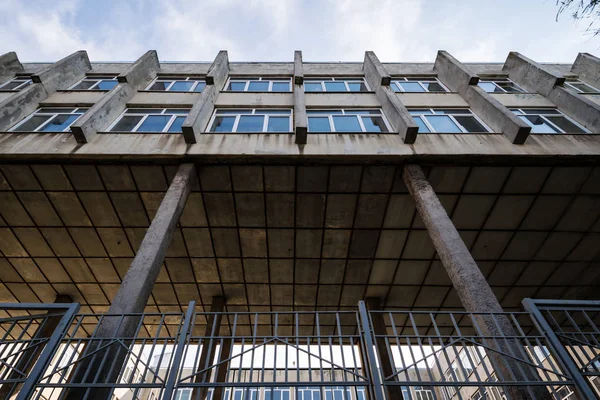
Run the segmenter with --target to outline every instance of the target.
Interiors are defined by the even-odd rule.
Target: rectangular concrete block
[[[6,131],[38,108],[39,103],[48,97],[48,93],[42,84],[39,83],[31,85],[9,97],[0,103],[0,131]]]
[[[373,90],[373,86],[389,86],[391,82],[391,77],[388,73],[383,65],[373,51],[366,51],[363,66],[366,79],[368,73],[368,75],[378,78],[379,82],[371,87]]]
[[[143,90],[155,77],[160,68],[160,65],[156,50],[150,50],[143,55],[137,60],[125,71],[120,74],[117,78],[118,82],[123,83],[128,83],[136,90]]]
[[[225,82],[226,82],[229,71],[229,67],[228,54],[226,50],[220,50],[215,59],[211,65],[206,75],[205,79],[206,85],[216,85],[218,90],[222,90]]]
[[[0,56],[0,84],[13,78],[15,74],[19,72],[23,72],[24,69],[17,56],[16,52],[9,52]]]
[[[600,133],[600,105],[594,102],[584,95],[577,94],[561,86],[557,86],[547,95],[548,99],[558,106],[559,109],[569,116],[573,118],[578,122],[583,125],[593,133]]]
[[[91,65],[86,51],[78,51],[60,60],[46,68],[32,75],[32,79],[34,83],[41,83],[49,94],[54,92],[59,89],[66,89],[85,77],[86,73],[91,70]]]
[[[295,51],[294,54],[294,84],[297,85],[302,85],[303,83],[304,78],[303,69],[302,52],[300,51]]]
[[[480,78],[467,67],[447,52],[442,50],[438,52],[434,65],[434,69],[437,73],[440,80],[450,89],[463,95],[469,85],[476,85]]]
[[[600,89],[600,58],[594,56],[588,53],[579,53],[571,69],[572,72],[578,75],[580,80],[593,86]]]
[[[295,144],[307,144],[307,119],[304,86],[296,84],[294,86],[294,122]]]
[[[561,85],[565,82],[565,78],[552,71],[548,68],[528,58],[517,52],[510,52],[502,69],[509,74],[509,78],[524,88],[533,93],[540,93],[546,97],[555,86]]]

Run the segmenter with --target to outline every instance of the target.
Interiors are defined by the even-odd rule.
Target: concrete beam
[[[156,51],[152,50],[147,52],[143,55],[124,72],[117,77],[119,83],[97,102],[82,116],[70,127],[77,142],[80,143],[87,143],[96,133],[105,131],[126,108],[127,102],[140,90],[144,89],[156,75],[160,67]]]
[[[9,52],[0,56],[0,83],[3,83],[13,78],[16,73],[23,72],[24,69],[17,56],[16,52]]]
[[[182,126],[183,135],[186,143],[196,143],[199,139],[200,134],[207,126],[214,109],[214,105],[219,94],[223,88],[229,73],[229,64],[227,51],[220,51],[208,71],[205,80],[207,85],[204,89],[199,100],[192,108]]]
[[[35,111],[38,107],[40,102],[47,98],[48,94],[42,84],[38,83],[36,84],[32,84],[0,102],[0,132],[8,131],[14,125]]]
[[[52,94],[59,89],[66,89],[85,77],[86,73],[92,68],[86,51],[81,50],[74,53],[60,60],[48,67],[32,75],[32,81],[35,83],[42,83],[48,94]]]
[[[572,72],[578,75],[580,80],[593,86],[600,89],[600,58],[594,56],[588,53],[579,53],[571,69]]]
[[[463,96],[469,85],[477,85],[480,78],[467,67],[452,56],[446,51],[440,50],[437,54],[433,69],[436,71],[440,80],[453,91],[457,92]]]
[[[600,133],[600,105],[592,101],[584,95],[575,93],[561,86],[556,86],[546,97],[555,104],[562,111],[567,115],[573,118],[583,125],[593,133]]]
[[[294,52],[294,84],[297,85],[303,85],[304,76],[303,71],[303,67],[302,52],[298,50]]]
[[[363,69],[366,81],[370,87],[376,94],[381,104],[383,110],[388,120],[406,144],[411,144],[415,142],[418,130],[418,127],[412,117],[395,92],[389,86],[392,79],[385,69],[383,65],[372,51],[366,51],[363,65]]]
[[[565,78],[557,74],[546,67],[528,58],[517,52],[510,52],[502,69],[509,74],[509,78],[530,92],[537,93],[547,97],[551,90],[557,85],[561,85],[565,82]]]

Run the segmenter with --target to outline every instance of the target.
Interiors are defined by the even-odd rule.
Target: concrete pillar
[[[17,380],[29,375],[45,347],[44,343],[23,351],[12,371],[3,379],[8,380]],[[51,336],[62,319],[62,315],[58,314],[56,310],[50,310],[45,314],[49,315],[56,314],[48,318],[36,331],[32,337],[33,340],[40,340],[47,339]],[[0,399],[7,399],[18,392],[21,387],[20,383],[7,383],[0,385]],[[71,297],[67,295],[59,295],[56,296],[54,303],[72,303],[73,301]]]
[[[41,102],[58,89],[66,89],[84,77],[87,71],[91,70],[91,64],[85,51],[78,51],[62,59],[48,67],[31,76],[33,84],[6,99],[0,103],[0,131],[6,131],[18,122],[36,110]]]
[[[513,144],[523,144],[529,135],[531,127],[523,121],[515,116],[508,108],[504,106],[489,93],[477,86],[480,78],[446,51],[438,51],[434,66],[440,80],[453,91],[458,92],[467,102],[474,113],[496,132],[502,132]]]
[[[227,51],[220,51],[210,67],[205,78],[206,86],[202,92],[200,99],[192,108],[182,126],[183,133],[186,143],[196,143],[202,131],[206,128],[214,110],[214,105],[219,94],[223,88],[227,79],[229,72],[229,64]]]
[[[218,365],[216,368],[216,382],[226,382],[227,376],[227,372],[229,368],[230,361],[227,361],[231,355],[231,352],[234,342],[232,338],[225,338],[221,340],[220,347],[221,345],[220,353],[218,361]],[[223,399],[224,387],[222,386],[218,386],[214,388],[212,399],[215,400],[219,400]]]
[[[403,179],[415,202],[418,213],[426,227],[429,235],[447,273],[466,311],[476,313],[503,313],[502,307],[473,258],[422,171],[419,165],[405,165],[403,173]],[[505,379],[540,380],[535,370],[511,358],[498,354],[503,353],[520,357],[526,354],[520,343],[513,339],[499,339],[504,336],[517,336],[510,321],[506,316],[474,315],[473,320],[479,327],[483,336],[496,337],[496,339],[483,340],[487,347],[496,351],[487,351],[494,370]],[[503,389],[516,399],[553,399],[545,387],[533,386],[529,387],[511,386]]]
[[[571,69],[573,73],[577,74],[580,80],[597,88],[600,89],[600,58],[594,56],[588,53],[579,53]]]
[[[15,74],[24,71],[24,69],[17,56],[16,52],[9,52],[0,56],[0,84],[5,82],[14,78]]]
[[[157,211],[155,216],[123,280],[107,314],[126,314],[143,313],[164,260],[165,255],[190,192],[195,170],[194,164],[181,164]],[[84,360],[79,361],[73,374],[73,383],[86,383],[94,381],[108,383],[116,382],[127,356],[125,348],[118,343],[111,344],[112,339],[118,337],[128,344],[126,339],[134,336],[140,322],[140,316],[115,316],[104,318],[88,345],[82,357],[89,356]],[[87,392],[89,400],[105,400],[111,388],[74,388],[69,390],[66,399],[72,400],[85,398]]]
[[[565,81],[564,77],[548,68],[516,52],[510,52],[503,67],[503,71],[508,71],[510,79],[529,91],[534,93],[538,93],[546,97],[567,115],[573,118],[583,125],[593,133],[600,133],[600,106],[583,96],[568,90],[563,87]]]
[[[202,344],[202,348],[198,365],[198,370],[201,371],[208,368],[213,365],[216,350],[219,340],[212,337],[219,336],[221,327],[222,314],[211,314],[208,319],[204,336],[205,338]],[[210,313],[223,313],[225,304],[225,298],[221,296],[213,296]],[[208,387],[195,387],[192,393],[191,399],[196,399],[205,400],[208,391]],[[195,378],[195,383],[205,383],[210,381],[211,370],[203,372],[197,374]]]
[[[126,108],[127,102],[136,94],[137,90],[143,90],[156,75],[160,68],[158,57],[155,49],[147,52],[135,62],[124,72],[117,77],[119,83],[107,93],[70,127],[75,138],[78,143],[87,143],[97,132],[101,132],[107,129],[110,125]]]
[[[363,67],[365,78],[369,86],[376,94],[382,106],[382,109],[388,120],[406,143],[411,144],[415,142],[418,130],[417,125],[408,111],[394,91],[390,88],[391,78],[383,65],[372,51],[366,51]]]
[[[295,144],[307,144],[307,119],[306,110],[305,93],[303,83],[303,74],[302,51],[295,51],[294,56],[294,89],[293,87],[294,95],[294,122]]]

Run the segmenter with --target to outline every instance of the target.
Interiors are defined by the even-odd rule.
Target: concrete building
[[[173,343],[190,300],[203,315],[189,332],[203,332],[217,318],[215,334],[225,330],[233,337],[216,339],[222,349],[240,335],[248,337],[273,330],[273,313],[314,312],[355,312],[359,301],[368,299],[367,309],[483,313],[520,312],[523,298],[559,300],[599,300],[600,283],[600,59],[582,52],[572,64],[538,63],[514,51],[499,63],[463,63],[441,50],[432,63],[383,63],[369,50],[361,63],[305,62],[298,50],[288,62],[232,62],[224,50],[211,62],[160,62],[156,51],[149,51],[132,63],[92,63],[84,50],[53,63],[21,63],[15,53],[0,55],[0,303],[52,303],[62,295],[81,305],[80,336],[90,338],[154,336],[161,325]],[[314,337],[364,331],[354,316],[320,325],[312,318],[290,317],[276,329]],[[221,316],[209,312],[265,313],[264,319],[220,327]],[[145,313],[183,315],[162,321],[129,317],[97,319],[104,313],[127,315]],[[483,338],[499,330],[486,318],[479,319]],[[389,324],[372,320],[375,336],[391,329]],[[78,354],[101,351],[92,340]],[[390,386],[387,398],[398,398],[398,387]],[[86,380],[75,372],[60,379]],[[393,361],[384,376],[393,376]],[[204,361],[215,358],[215,346]],[[377,343],[380,357],[386,344]]]

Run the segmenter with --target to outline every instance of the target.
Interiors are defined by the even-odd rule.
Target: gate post
[[[385,400],[382,383],[379,370],[377,367],[377,361],[374,349],[375,342],[374,342],[372,334],[372,327],[370,323],[368,314],[365,302],[361,300],[358,304],[360,325],[362,329],[362,335],[364,348],[368,365],[364,367],[369,373],[372,400]]]

